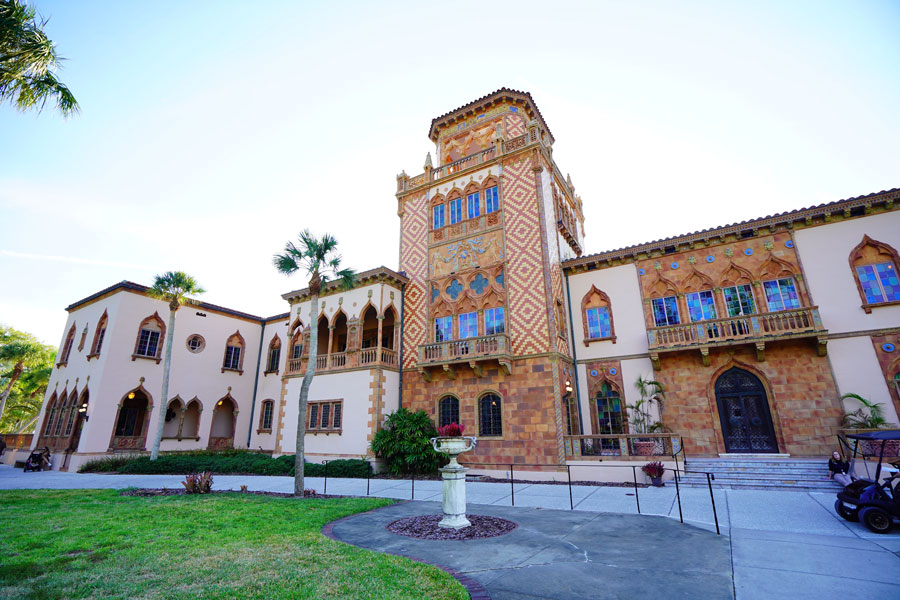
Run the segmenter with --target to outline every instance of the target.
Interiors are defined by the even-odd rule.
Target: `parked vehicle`
[[[51,454],[48,447],[42,448],[44,449],[32,451],[24,465],[24,472],[33,471],[51,470]]]
[[[857,446],[860,441],[868,442],[876,447],[880,444],[879,460],[873,480],[861,479],[853,482],[836,495],[835,510],[840,516],[849,521],[861,521],[870,530],[876,533],[889,533],[896,522],[900,522],[900,460],[890,463],[893,468],[889,477],[881,481],[885,446],[891,441],[900,440],[900,431],[877,431],[849,435],[846,437],[857,440]]]

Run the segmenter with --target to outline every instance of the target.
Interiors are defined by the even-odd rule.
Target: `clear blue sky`
[[[305,286],[302,276],[287,280],[271,268],[271,255],[304,227],[338,236],[347,265],[362,271],[382,264],[397,268],[399,223],[394,195],[396,173],[418,174],[431,147],[426,135],[430,119],[502,86],[531,91],[556,138],[554,157],[572,179],[585,204],[588,253],[900,186],[900,2],[519,2],[515,3],[333,2],[108,2],[35,0],[40,13],[51,18],[47,31],[67,60],[60,74],[82,104],[82,115],[65,121],[52,111],[21,114],[5,103],[0,113],[0,320],[58,345],[68,304],[125,278],[149,285],[155,273],[181,268],[196,276],[209,291],[203,299],[263,316],[285,311],[280,293]]]

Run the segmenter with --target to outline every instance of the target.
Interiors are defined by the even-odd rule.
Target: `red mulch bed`
[[[425,515],[423,516],[409,517],[389,523],[385,528],[390,532],[418,539],[431,540],[467,540],[489,538],[506,534],[517,528],[516,522],[501,518],[481,515],[466,515],[472,525],[456,530],[457,529],[439,527],[438,523],[442,520],[443,515]]]

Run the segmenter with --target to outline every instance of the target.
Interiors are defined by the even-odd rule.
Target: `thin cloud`
[[[54,262],[60,262],[119,268],[137,269],[144,270],[153,271],[156,267],[132,263],[65,256],[35,254],[18,252],[7,250],[0,250],[0,256],[5,256],[30,260],[38,260]]]

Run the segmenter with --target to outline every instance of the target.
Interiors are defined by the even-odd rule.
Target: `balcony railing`
[[[763,341],[768,338],[791,337],[800,337],[808,335],[819,335],[825,332],[816,306],[798,309],[719,319],[669,326],[649,328],[648,333],[649,346],[652,351],[666,350],[697,346],[714,345],[736,341]]]
[[[478,165],[488,161],[495,157],[495,147],[492,146],[484,150],[444,165],[431,171],[431,180],[433,181],[461,171],[470,167]]]
[[[564,445],[567,459],[593,459],[597,457],[652,457],[671,456],[680,449],[680,438],[678,434],[655,434],[609,434],[587,435],[570,435],[564,436]]]
[[[504,334],[494,335],[420,345],[418,349],[418,364],[437,364],[456,361],[473,360],[480,358],[486,358],[509,355],[510,351],[508,336]]]
[[[316,357],[316,373],[367,366],[383,366],[396,367],[398,363],[396,350],[374,347],[362,349],[357,352],[349,352],[333,353],[329,355],[320,355]],[[295,376],[305,373],[308,357],[287,360],[286,376]]]

